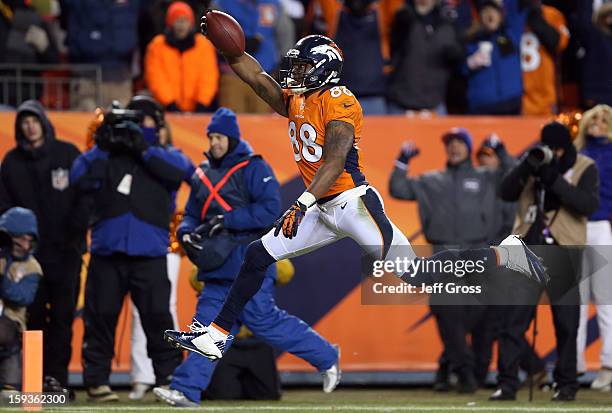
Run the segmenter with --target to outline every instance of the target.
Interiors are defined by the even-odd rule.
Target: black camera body
[[[549,146],[540,144],[530,149],[527,153],[527,162],[535,169],[537,169],[544,165],[551,163],[554,158],[554,154],[552,150]]]
[[[142,131],[139,126],[145,117],[143,111],[114,108],[104,114],[104,119],[102,123],[95,132],[94,139],[100,149],[111,151],[115,151],[128,150],[133,147],[135,142],[142,139]]]

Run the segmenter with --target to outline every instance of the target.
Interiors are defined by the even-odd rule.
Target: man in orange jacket
[[[194,31],[194,13],[188,4],[179,1],[172,4],[168,9],[166,16],[166,23],[167,29],[164,34],[157,35],[149,44],[145,56],[145,80],[155,99],[165,106],[168,111],[197,112],[205,111],[211,104],[218,90],[218,84],[219,74],[215,49],[205,37]]]

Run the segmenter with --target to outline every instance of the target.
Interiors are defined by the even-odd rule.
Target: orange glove
[[[275,227],[274,236],[278,236],[281,229],[283,234],[286,238],[291,239],[297,234],[298,228],[307,210],[307,206],[299,201],[296,201],[275,223]]]

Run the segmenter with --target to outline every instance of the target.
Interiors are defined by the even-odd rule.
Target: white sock
[[[506,248],[498,246],[493,246],[495,247],[492,247],[496,252],[498,258],[498,262],[499,266],[505,266],[508,264],[509,256],[509,252]]]
[[[227,339],[228,335],[219,329],[213,324],[212,324],[208,326],[208,332],[213,340],[216,341],[223,341]]]

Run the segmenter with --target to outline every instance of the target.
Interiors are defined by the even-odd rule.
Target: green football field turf
[[[121,402],[100,405],[86,402],[86,395],[82,392],[78,392],[78,400],[67,407],[57,408],[45,408],[44,411],[53,411],[66,413],[95,412],[152,412],[223,412],[284,413],[330,412],[335,413],[368,412],[377,413],[417,412],[430,413],[463,412],[490,412],[494,413],[537,412],[547,413],[612,412],[612,393],[603,393],[586,390],[579,392],[577,401],[568,403],[555,403],[550,401],[551,393],[535,392],[536,400],[530,404],[527,400],[527,391],[520,392],[518,402],[501,402],[493,403],[485,401],[492,390],[482,390],[474,395],[462,396],[452,393],[442,394],[420,389],[376,389],[370,388],[354,389],[340,389],[328,395],[316,390],[285,390],[282,401],[244,402],[203,402],[200,409],[176,409],[155,401],[153,394],[148,394],[145,400],[140,402],[131,402],[127,400],[127,392],[120,392]],[[20,411],[20,409],[3,409],[13,411]]]

